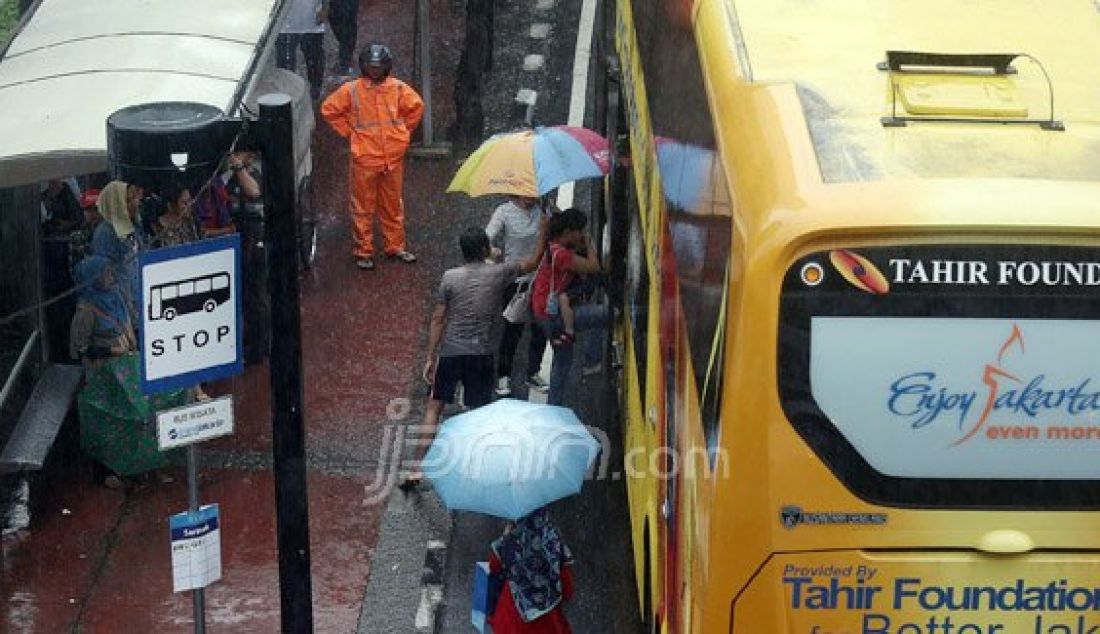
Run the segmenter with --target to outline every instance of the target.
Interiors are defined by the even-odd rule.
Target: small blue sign
[[[219,506],[215,504],[202,506],[198,511],[173,514],[169,519],[173,582],[173,592],[180,592],[203,588],[222,577],[222,570],[219,519]]]
[[[140,339],[142,382],[143,393],[149,394],[194,386],[200,383],[240,374],[243,370],[241,317],[242,311],[240,237],[236,234],[140,253],[141,320]]]
[[[170,522],[171,540],[174,542],[202,537],[219,529],[219,504],[205,505],[194,513],[187,511],[170,516]]]

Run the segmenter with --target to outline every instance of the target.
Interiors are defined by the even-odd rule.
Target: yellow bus
[[[641,611],[651,631],[828,634],[1083,634],[1100,631],[1100,153],[1100,3],[1090,0],[615,0],[606,29],[613,64],[605,102],[607,133],[618,141],[604,197],[605,245],[616,324],[628,493]]]

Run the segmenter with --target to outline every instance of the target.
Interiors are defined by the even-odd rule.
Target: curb
[[[445,577],[446,546],[450,541],[454,525],[450,515],[434,493],[423,485],[419,491],[407,494],[398,490],[391,493],[387,502],[379,538],[371,558],[371,570],[356,631],[360,634],[420,634],[424,632],[434,632],[443,595],[443,581]]]

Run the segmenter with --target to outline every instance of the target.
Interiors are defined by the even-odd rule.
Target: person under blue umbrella
[[[572,566],[573,558],[570,550],[549,518],[547,510],[543,507],[506,526],[504,534],[492,543],[489,563],[491,574],[503,576],[504,583],[494,611],[487,619],[495,634],[571,634],[572,630],[564,614],[563,604],[571,600],[573,592]]]

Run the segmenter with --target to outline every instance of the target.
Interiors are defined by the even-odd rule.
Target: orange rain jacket
[[[386,171],[401,163],[409,143],[410,134],[420,122],[423,110],[423,103],[419,95],[405,83],[393,77],[388,77],[375,86],[365,77],[346,82],[330,95],[321,105],[321,115],[337,133],[349,140],[351,159],[354,164],[375,171]]]

